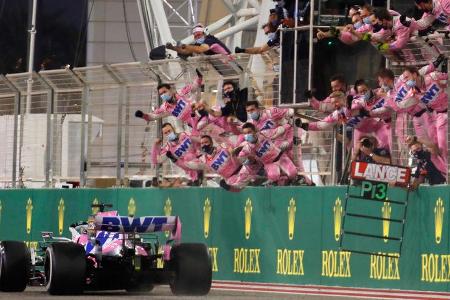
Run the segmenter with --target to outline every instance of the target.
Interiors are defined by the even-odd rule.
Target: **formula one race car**
[[[104,208],[112,206],[105,204],[94,205],[101,210],[87,221],[71,225],[72,239],[56,237],[50,232],[42,232],[43,240],[37,250],[29,250],[23,242],[13,241],[0,241],[0,291],[11,292],[19,292],[24,290],[28,282],[44,284],[49,294],[78,294],[86,290],[111,290],[124,289],[130,292],[142,292],[149,291],[157,284],[169,284],[173,293],[179,295],[206,295],[210,290],[212,278],[211,258],[206,245],[198,243],[180,243],[181,235],[181,223],[178,216],[158,216],[130,217],[118,216],[116,211],[104,212]],[[158,237],[154,232],[170,232],[170,236],[164,245],[160,246]]]

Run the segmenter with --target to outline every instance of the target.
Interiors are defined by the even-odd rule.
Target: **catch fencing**
[[[151,148],[156,138],[160,137],[160,121],[146,122],[133,116],[136,110],[150,111],[159,106],[156,86],[161,82],[172,83],[178,88],[195,80],[196,68],[202,72],[204,79],[203,91],[189,96],[197,100],[202,99],[212,105],[222,105],[221,88],[224,81],[233,79],[241,88],[249,87],[249,99],[255,99],[267,107],[278,104],[279,74],[277,56],[271,53],[262,55],[241,54],[232,56],[217,55],[191,57],[186,60],[170,59],[158,61],[125,63],[69,69],[45,70],[32,74],[31,82],[29,73],[10,74],[0,77],[0,127],[4,133],[0,151],[3,155],[0,164],[0,180],[2,187],[64,187],[71,184],[90,187],[125,186],[138,177],[148,187],[153,177],[164,178],[183,177],[183,172],[169,161],[157,166],[151,164],[150,159]],[[305,169],[304,174],[310,176],[320,184],[332,183],[333,145],[333,135],[331,131],[320,139],[318,144],[314,133],[305,133],[301,136]],[[163,120],[175,123],[177,130],[190,130],[185,125],[178,122],[171,116]],[[207,178],[214,178],[213,174],[207,174]]]

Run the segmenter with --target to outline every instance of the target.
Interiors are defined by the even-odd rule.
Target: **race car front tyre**
[[[45,265],[45,274],[47,282],[46,287],[47,291],[52,295],[71,294],[79,294],[83,292],[86,280],[86,264],[85,251],[82,245],[69,242],[52,243],[46,250]]]
[[[30,270],[30,253],[24,242],[16,241],[2,241],[0,244],[0,291],[7,292],[20,292],[24,291],[28,282]]]
[[[171,258],[169,262],[170,270],[174,272],[174,274],[169,283],[172,292],[177,295],[206,295],[209,291],[211,287],[212,277],[212,271],[211,258],[207,247],[205,244],[197,243],[182,243],[172,247],[170,256]]]

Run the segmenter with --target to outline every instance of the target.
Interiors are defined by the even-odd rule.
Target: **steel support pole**
[[[31,96],[33,80],[33,71],[34,59],[35,47],[36,25],[37,4],[37,0],[33,0],[32,5],[32,14],[31,23],[29,31],[29,35],[30,39],[29,44],[29,49],[28,68],[29,76],[27,82],[27,91],[26,112],[27,114],[30,113],[31,105]]]
[[[333,135],[332,151],[331,152],[332,155],[331,160],[331,182],[333,185],[336,184],[336,151],[337,147],[336,132],[337,132],[336,127],[333,127],[332,135]]]
[[[278,80],[278,105],[281,105],[282,103],[281,95],[282,81],[282,71],[283,53],[283,36],[285,32],[281,30],[280,35],[280,50],[279,61]]]
[[[158,29],[160,40],[162,44],[165,44],[169,42],[173,42],[174,40],[171,33],[169,25],[164,8],[162,0],[146,0],[147,2],[147,7],[149,7],[152,9],[153,15],[154,18],[158,27]]]
[[[52,116],[55,117],[53,114],[53,91],[51,88],[47,93],[47,132],[46,136],[47,140],[46,140],[45,163],[45,187],[51,187],[51,182],[53,178],[53,163],[51,157],[53,145],[52,131],[52,121],[51,123]]]
[[[297,79],[297,73],[298,53],[297,55],[298,47],[298,30],[294,30],[294,69],[293,84],[292,99],[292,103],[296,104],[296,99]],[[298,0],[296,0],[295,3],[295,25],[294,25],[297,29],[298,19]]]
[[[88,144],[86,139],[87,139],[87,132],[86,116],[88,108],[88,102],[89,88],[87,84],[83,82],[84,86],[81,107],[81,132],[80,155],[80,187],[86,187],[87,158],[87,148]]]
[[[310,22],[309,27],[310,25],[309,34],[309,43],[308,64],[308,89],[311,90],[312,88],[312,80],[313,56],[313,48],[314,50],[313,43],[313,38],[314,18],[314,0],[310,0]]]
[[[226,29],[219,33],[215,35],[218,39],[221,39],[236,33],[245,29],[253,27],[254,25],[258,23],[259,16],[255,16],[241,23],[236,24],[236,25]]]
[[[136,3],[137,1],[138,10],[144,37],[145,47],[146,45],[147,54],[150,53],[150,52],[153,47],[151,44],[151,38],[150,25],[148,21],[148,15],[146,19],[143,9],[145,5],[143,5],[142,0],[137,0]]]

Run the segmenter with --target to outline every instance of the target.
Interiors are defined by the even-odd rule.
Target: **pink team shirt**
[[[252,123],[256,127],[258,131],[262,131],[266,130],[273,129],[279,126],[282,121],[289,117],[291,113],[290,113],[289,109],[278,108],[276,107],[272,107],[260,111],[260,116],[258,120],[254,120],[249,117],[248,122]]]
[[[239,169],[241,165],[236,158],[232,156],[230,152],[225,148],[218,146],[211,155],[205,153],[200,159],[200,161],[207,165],[211,170],[225,178],[231,177]]]
[[[431,12],[426,12],[422,15],[421,19],[417,20],[417,21],[413,19],[410,28],[413,30],[423,30],[431,26],[433,22],[437,19],[442,23],[449,26],[450,20],[449,21],[450,13],[450,0],[433,0],[433,8]]]
[[[344,124],[348,122],[348,121],[351,117],[351,110],[345,107],[334,111],[329,115],[322,120],[320,121],[309,123],[309,130],[313,131],[317,131],[331,129],[334,125],[339,124]]]
[[[398,113],[407,113],[411,115],[414,115],[427,107],[424,104],[419,102],[419,92],[413,88],[406,87],[406,81],[402,74],[395,82],[393,90],[389,91],[387,98],[386,96],[388,106]]]
[[[151,113],[147,114],[153,119],[167,117],[171,115],[184,122],[193,125],[192,115],[192,102],[181,96],[176,95],[176,102],[174,103],[165,102],[158,108]]]
[[[165,146],[161,149],[157,149],[157,147],[153,147],[152,152],[152,161],[155,165],[157,162],[157,155],[164,155],[169,151],[178,159],[176,163],[177,165],[192,161],[193,160],[197,160],[198,148],[198,144],[192,140],[191,135],[185,132],[183,132],[178,134],[178,140],[173,142],[168,141]]]
[[[420,98],[420,102],[427,106],[429,108],[438,112],[444,112],[448,107],[448,96],[446,92],[448,78],[448,74],[435,71],[434,64],[429,65],[424,67],[419,71],[424,77],[424,85],[420,87],[423,92]]]
[[[262,135],[257,135],[258,139],[256,143],[243,142],[242,144],[243,148],[237,157],[244,158],[252,156],[258,161],[264,164],[268,164],[272,163],[280,156],[281,150],[269,139],[264,138]]]

